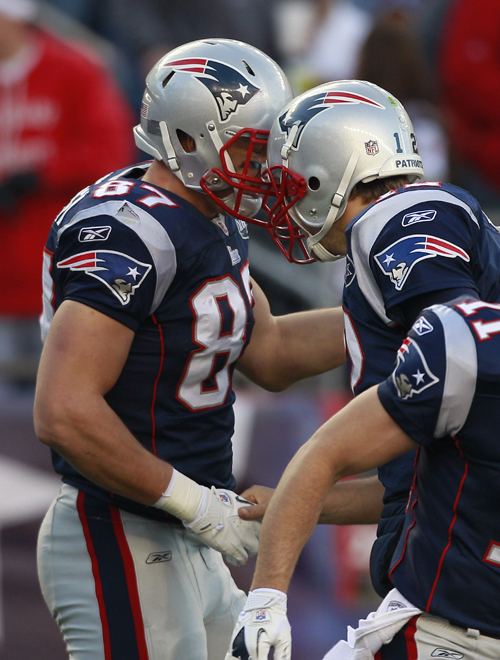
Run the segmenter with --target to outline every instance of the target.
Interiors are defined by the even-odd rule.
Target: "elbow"
[[[251,372],[247,371],[243,372],[245,376],[255,384],[267,391],[275,393],[281,392],[285,390],[293,384],[293,381],[289,381],[279,376],[279,374],[270,372],[266,370],[259,373],[256,371]]]
[[[284,379],[280,380],[276,379],[277,380],[270,381],[263,386],[266,390],[270,392],[277,393],[282,392],[289,388],[295,381],[285,381]]]
[[[39,400],[35,400],[34,413],[34,427],[37,438],[44,444],[50,447],[56,451],[61,451],[64,447],[65,442],[70,436],[70,432],[71,424],[69,419],[69,415],[65,412],[64,408],[45,402]]]
[[[262,376],[261,380],[256,383],[268,391],[276,393],[283,392],[293,385],[307,376],[300,374],[295,374],[282,368],[282,369],[271,370]]]

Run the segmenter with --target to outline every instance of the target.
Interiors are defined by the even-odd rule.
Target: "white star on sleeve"
[[[416,385],[418,385],[422,382],[424,381],[425,375],[424,373],[420,372],[419,368],[418,370],[417,368],[417,373],[412,375],[416,380]]]
[[[137,278],[140,274],[136,266],[133,268],[129,267],[129,272],[126,274],[133,277],[133,278],[135,282]]]

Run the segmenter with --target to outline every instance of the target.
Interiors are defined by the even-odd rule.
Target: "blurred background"
[[[297,94],[330,79],[359,78],[379,84],[403,101],[414,123],[428,179],[456,183],[473,193],[496,225],[500,219],[500,3],[496,0],[187,0],[0,0],[0,243],[2,247],[0,302],[0,658],[7,660],[66,660],[64,645],[41,597],[36,574],[35,549],[38,526],[60,483],[51,470],[49,452],[35,437],[31,418],[36,370],[41,348],[38,329],[41,300],[40,278],[43,246],[52,220],[75,193],[106,173],[145,157],[134,149],[131,128],[137,121],[145,74],[162,54],[181,43],[204,37],[236,38],[257,46],[277,60],[287,73]],[[290,619],[294,629],[294,660],[319,658],[379,601],[369,584],[368,557],[375,531],[374,527],[320,527],[316,530],[301,558],[290,591]],[[255,483],[274,487],[289,459],[314,430],[350,399],[342,369],[276,394],[262,392],[240,377],[236,379],[235,471],[240,489]],[[250,227],[252,274],[266,292],[275,314],[340,304],[344,262],[298,266],[287,263],[261,229]],[[249,587],[253,565],[233,570],[237,581],[244,590]]]

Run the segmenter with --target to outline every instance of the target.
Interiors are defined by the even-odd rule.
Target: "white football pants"
[[[220,554],[199,542],[196,536],[180,525],[152,521],[96,502],[70,485],[63,484],[60,493],[49,509],[41,526],[38,544],[38,569],[43,595],[64,636],[71,660],[219,660],[225,656],[234,625],[246,599],[245,593],[237,588]]]

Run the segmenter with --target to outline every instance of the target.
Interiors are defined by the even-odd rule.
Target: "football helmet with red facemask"
[[[260,166],[252,155],[257,145],[267,145],[269,130],[278,113],[292,98],[291,88],[282,70],[272,59],[254,47],[238,41],[225,39],[205,39],[186,44],[173,50],[160,59],[147,76],[141,111],[140,124],[134,128],[135,141],[138,147],[166,165],[188,188],[204,192],[229,214],[246,220],[252,218],[260,209],[263,191],[267,189],[260,176]],[[235,167],[228,153],[229,146],[242,139],[247,148],[247,156],[243,167]],[[194,142],[194,150],[185,150],[187,134]]]
[[[344,212],[352,189],[358,182],[369,182],[378,178],[407,175],[410,182],[423,178],[424,173],[412,124],[402,104],[385,90],[366,81],[345,80],[320,85],[295,98],[279,115],[273,125],[269,139],[268,156],[269,168],[265,174],[273,184],[275,197],[266,198],[265,205],[269,220],[268,227],[275,241],[288,259],[296,263],[307,263],[313,260],[332,261],[344,255],[332,255],[320,242]]]

